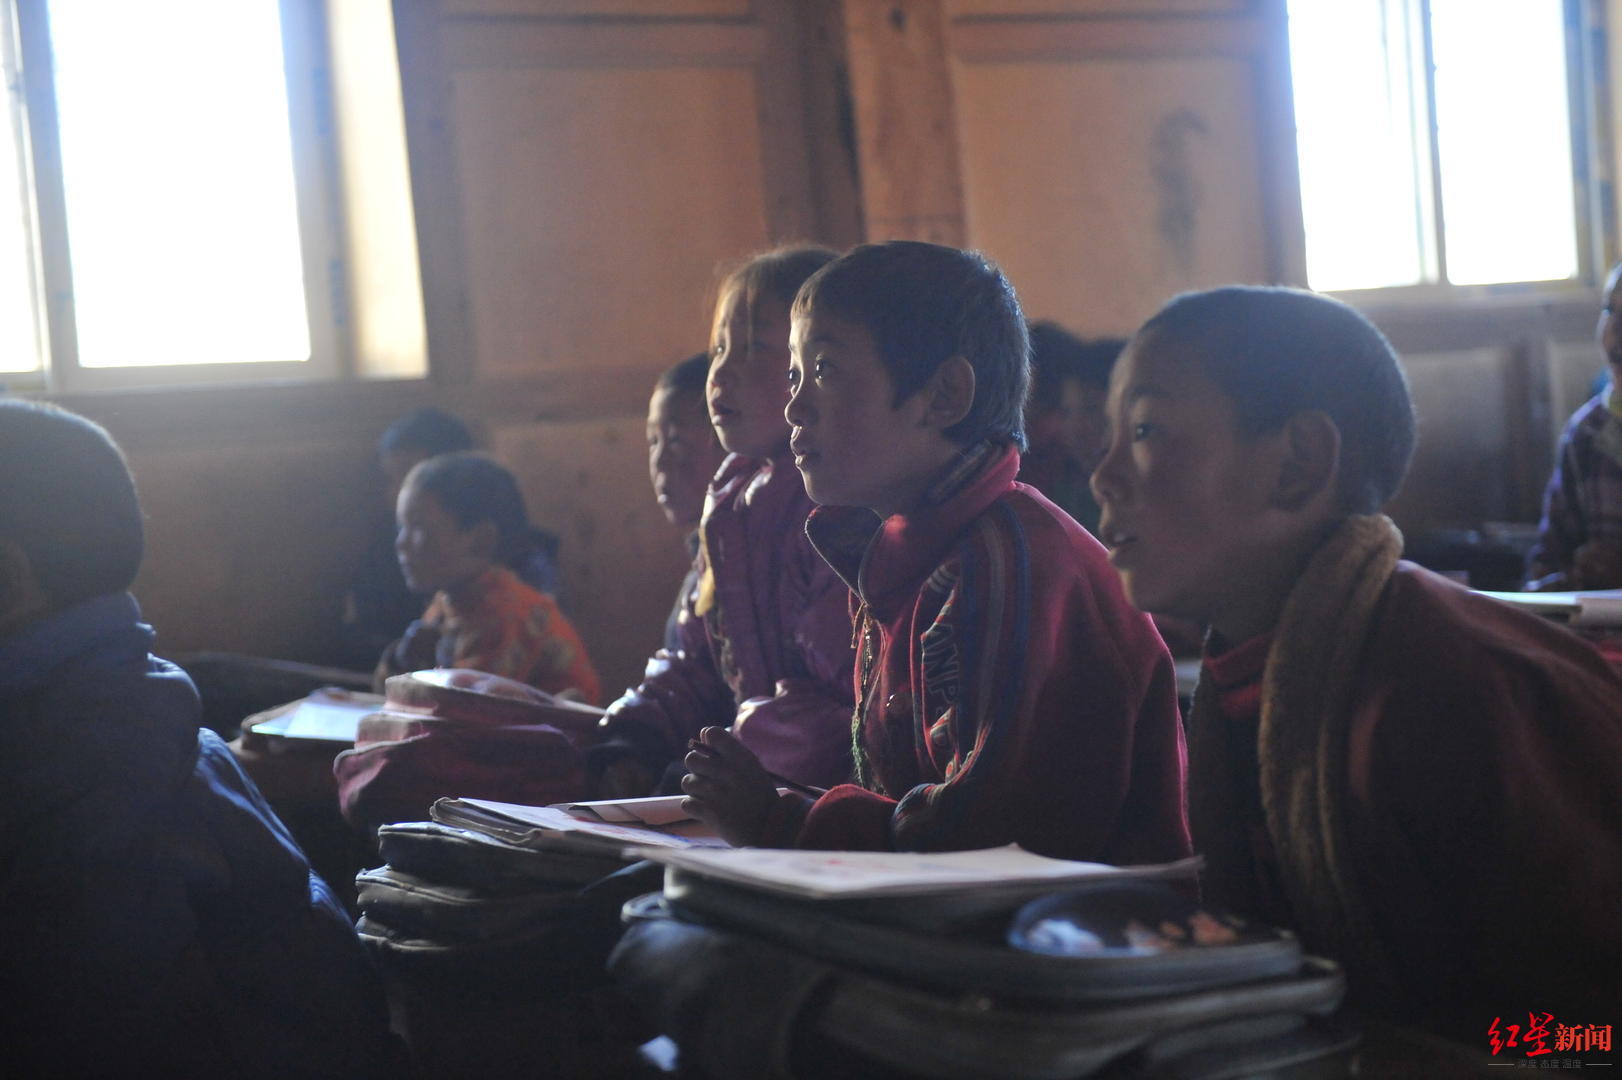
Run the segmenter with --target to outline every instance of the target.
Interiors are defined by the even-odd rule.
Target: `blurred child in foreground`
[[[144,551],[143,517],[128,466],[105,431],[83,418],[46,405],[0,401],[0,753],[7,805],[0,827],[0,917],[8,935],[0,972],[0,1054],[13,1076],[358,1077],[397,1075],[381,986],[361,951],[348,916],[217,734],[199,727],[200,702],[185,672],[149,653],[154,638],[130,591]]]

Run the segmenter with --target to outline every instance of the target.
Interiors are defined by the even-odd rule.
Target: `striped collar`
[[[886,598],[907,596],[935,569],[967,524],[1011,488],[1019,468],[1020,454],[1012,444],[988,441],[965,450],[929,489],[919,509],[882,520],[864,508],[827,506],[813,509],[805,528],[814,548],[864,604],[870,604],[883,619]]]

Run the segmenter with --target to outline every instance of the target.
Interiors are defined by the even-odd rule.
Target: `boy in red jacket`
[[[1148,618],[1130,607],[1099,543],[1042,495],[1016,481],[1029,367],[1026,328],[1014,292],[998,269],[976,254],[923,243],[898,242],[858,248],[812,276],[794,301],[789,374],[791,447],[816,509],[806,525],[813,544],[849,587],[858,646],[853,737],[857,783],[836,787],[819,799],[779,794],[751,754],[721,728],[709,728],[687,760],[689,807],[734,843],[853,849],[956,850],[1016,843],[1045,855],[1121,863],[1171,860],[1190,850],[1184,808],[1184,752],[1170,658]]]
[[[1367,320],[1341,302],[1295,290],[1233,287],[1177,297],[1139,331],[1113,373],[1108,409],[1113,440],[1091,483],[1103,509],[1100,533],[1134,603],[1148,610],[1196,619],[1211,626],[1190,724],[1190,814],[1208,900],[1294,930],[1308,948],[1345,965],[1351,1000],[1374,1017],[1427,1035],[1376,1031],[1364,1060],[1366,1075],[1451,1076],[1508,1045],[1532,1013],[1548,1027],[1614,1024],[1622,1015],[1622,682],[1580,638],[1399,559],[1403,539],[1379,508],[1398,490],[1416,439],[1409,389],[1392,348]],[[1449,1051],[1430,1035],[1464,1044],[1449,1066]],[[1527,1060],[1519,1047],[1497,1061]]]

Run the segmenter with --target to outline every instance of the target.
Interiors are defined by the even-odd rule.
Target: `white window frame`
[[[87,368],[79,364],[47,0],[10,0],[0,14],[12,133],[26,132],[22,142],[26,191],[32,195],[37,324],[43,331],[43,370],[0,376],[10,389],[58,393],[164,387],[330,380],[351,376],[354,368],[345,290],[346,277],[338,167],[323,0],[279,0],[311,354],[307,361],[199,364]]]
[[[1428,165],[1420,191],[1421,217],[1428,231],[1426,254],[1441,280],[1410,284],[1334,290],[1329,293],[1365,309],[1376,307],[1590,299],[1618,255],[1614,184],[1613,147],[1605,0],[1563,0],[1567,65],[1567,90],[1571,130],[1574,227],[1578,251],[1578,273],[1569,279],[1458,285],[1446,280],[1445,220],[1440,200],[1441,178],[1436,132],[1435,88],[1429,0],[1408,0],[1411,33],[1420,44],[1422,55],[1414,58],[1414,77],[1424,96],[1416,104],[1415,131],[1419,158]]]

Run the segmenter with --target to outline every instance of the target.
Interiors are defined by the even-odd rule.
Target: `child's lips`
[[[1121,527],[1108,524],[1101,524],[1098,534],[1100,540],[1108,550],[1111,560],[1115,561],[1123,550],[1136,542],[1137,538],[1135,534],[1129,530]]]

